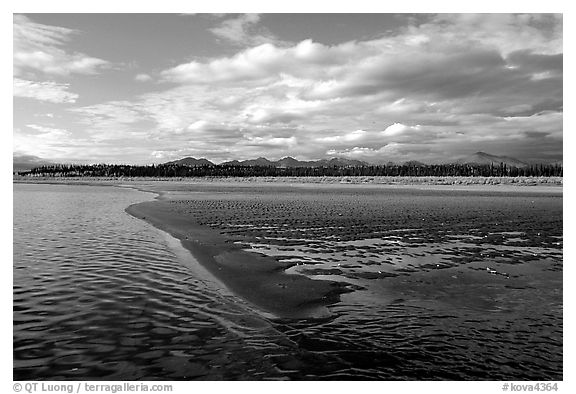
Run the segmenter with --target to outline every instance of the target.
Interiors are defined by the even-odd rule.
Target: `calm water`
[[[474,223],[453,224],[448,230],[429,233],[410,225],[388,234],[374,224],[365,235],[334,240],[338,226],[325,220],[290,225],[291,235],[282,233],[269,213],[257,224],[257,214],[246,214],[236,223],[229,217],[227,226],[246,226],[259,236],[248,239],[252,250],[301,260],[292,270],[314,277],[346,281],[358,290],[342,296],[342,302],[331,307],[332,317],[317,320],[281,321],[262,316],[214,281],[173,238],[124,212],[128,205],[153,198],[150,194],[112,187],[14,184],[14,379],[373,379],[432,380],[443,379],[562,380],[562,197],[519,197],[498,203],[511,219],[507,228],[487,229]],[[429,198],[416,202],[398,195],[393,201],[413,213],[415,205],[438,204]],[[462,212],[470,212],[471,198],[461,198]],[[294,211],[312,217],[300,203]],[[437,208],[424,207],[422,212],[437,212]]]

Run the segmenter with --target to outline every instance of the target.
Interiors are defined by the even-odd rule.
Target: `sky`
[[[428,163],[446,162],[480,151],[532,162],[562,161],[563,129],[563,20],[559,14],[17,14],[13,15],[13,156],[58,162],[150,164],[191,156],[219,162],[264,157],[274,160],[289,156],[302,160],[341,157],[377,163],[417,160]]]

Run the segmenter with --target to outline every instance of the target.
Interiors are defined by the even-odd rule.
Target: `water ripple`
[[[163,378],[172,379],[247,379],[253,377],[246,368],[238,367],[257,357],[276,352],[285,354],[290,352],[274,341],[279,334],[260,316],[249,313],[239,302],[212,285],[193,277],[170,249],[161,232],[126,214],[123,209],[132,203],[150,198],[146,194],[112,188],[38,185],[17,185],[14,189],[14,340],[14,379],[135,379]],[[261,372],[271,378],[280,376],[272,364],[260,363]]]

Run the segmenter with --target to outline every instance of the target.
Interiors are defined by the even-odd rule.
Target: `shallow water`
[[[247,306],[214,283],[201,278],[179,258],[185,250],[172,238],[124,212],[131,203],[152,199],[150,194],[110,187],[16,184],[14,188],[14,314],[13,318],[14,366],[14,379],[148,379],[155,378],[178,379],[217,379],[278,378],[282,376],[267,359],[275,354],[286,354],[285,336],[277,332],[266,319],[250,311]],[[189,255],[188,266],[194,265]]]
[[[288,322],[277,327],[304,350],[315,352],[316,363],[301,363],[303,378],[358,379],[520,379],[539,380],[562,379],[562,195],[534,193],[525,188],[520,192],[427,190],[378,188],[260,188],[229,189],[227,194],[216,194],[211,190],[173,203],[183,205],[190,214],[227,235],[232,241],[254,252],[266,254],[294,265],[287,271],[303,274],[315,279],[327,279],[347,283],[355,291],[342,295],[342,301],[330,307],[334,317],[322,322]]]
[[[496,195],[433,192],[336,192],[250,189],[223,193],[220,189],[194,195],[194,200],[184,201],[199,218],[252,251],[273,255],[296,264],[288,271],[348,283],[356,291],[342,295],[342,301],[330,307],[332,317],[313,320],[278,320],[259,314],[212,279],[173,238],[124,212],[128,205],[153,198],[150,194],[112,187],[15,184],[14,189],[14,379],[348,379],[435,380],[439,379],[536,380],[562,380],[562,196]]]

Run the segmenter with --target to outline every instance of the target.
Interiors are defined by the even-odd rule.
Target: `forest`
[[[17,172],[22,176],[49,177],[198,177],[281,177],[286,176],[295,177],[330,176],[422,176],[495,177],[563,177],[563,166],[556,164],[542,164],[519,167],[509,166],[504,163],[498,165],[466,164],[416,164],[353,166],[297,167],[250,166],[222,165],[189,166],[174,164],[139,165],[99,164],[88,165],[70,164],[43,166],[27,171]]]

